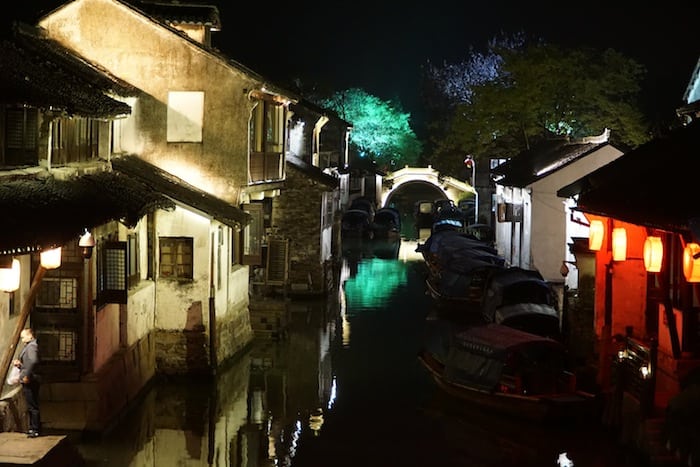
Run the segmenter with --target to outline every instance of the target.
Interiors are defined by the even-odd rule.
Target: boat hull
[[[554,394],[543,396],[531,396],[494,392],[472,387],[449,380],[444,374],[444,365],[435,358],[428,352],[422,350],[419,354],[419,360],[432,377],[439,388],[451,396],[480,409],[540,423],[551,421],[576,420],[580,421],[591,420],[598,413],[597,402],[594,395],[580,391],[563,394]]]

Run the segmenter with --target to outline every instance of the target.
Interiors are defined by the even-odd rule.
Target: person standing
[[[29,429],[27,433],[27,437],[34,438],[40,436],[40,428],[41,422],[40,418],[39,399],[40,380],[36,372],[39,361],[39,357],[38,344],[31,328],[26,328],[21,331],[20,338],[25,345],[20,353],[19,358],[14,361],[14,365],[20,368],[20,374],[19,379],[22,386],[22,390],[26,401],[29,420]]]

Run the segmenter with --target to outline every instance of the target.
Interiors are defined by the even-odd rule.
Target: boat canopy
[[[490,277],[482,302],[482,313],[487,322],[504,323],[511,319],[515,319],[525,316],[534,316],[541,315],[541,321],[552,321],[558,330],[559,315],[553,305],[553,298],[550,286],[542,277],[539,272],[515,267],[511,267],[493,273]],[[527,332],[534,332],[530,328]]]
[[[553,339],[522,331],[508,326],[497,324],[488,324],[470,327],[454,334],[445,363],[444,376],[453,382],[488,391],[495,391],[503,375],[513,376],[526,374],[532,371],[549,371],[556,372],[565,369],[568,361],[565,347],[559,342]]]

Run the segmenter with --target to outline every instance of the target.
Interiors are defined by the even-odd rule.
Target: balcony
[[[282,153],[274,152],[252,152],[250,157],[249,178],[249,183],[253,184],[258,183],[283,180],[284,174],[284,157]]]

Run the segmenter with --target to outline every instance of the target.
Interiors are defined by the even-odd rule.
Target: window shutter
[[[286,284],[288,271],[288,239],[271,239],[268,243],[267,261],[266,270],[266,283],[269,285],[282,285]]]
[[[127,242],[104,242],[101,248],[98,267],[99,268],[98,301],[100,305],[107,303],[112,303],[127,304]]]

